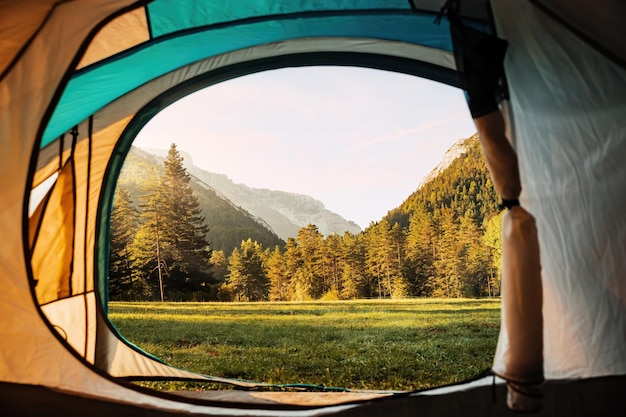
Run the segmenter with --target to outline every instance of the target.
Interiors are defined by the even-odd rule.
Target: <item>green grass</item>
[[[500,301],[495,299],[413,299],[409,300],[382,300],[288,303],[110,303],[110,318],[127,339],[174,366],[209,375],[277,384],[293,384],[298,383],[371,390],[415,390],[459,381],[469,378],[490,367],[499,331]],[[198,385],[183,383],[150,383],[152,387],[170,389],[192,388]]]

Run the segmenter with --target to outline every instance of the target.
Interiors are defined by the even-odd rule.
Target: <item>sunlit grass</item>
[[[110,318],[124,336],[137,345],[174,366],[209,375],[277,384],[293,384],[298,383],[372,390],[415,390],[460,381],[471,377],[490,367],[498,335],[500,301],[495,299],[414,299],[410,300],[380,300],[291,303],[110,303]],[[191,387],[191,384],[152,384],[161,388]]]

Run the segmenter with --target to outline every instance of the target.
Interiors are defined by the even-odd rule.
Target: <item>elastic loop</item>
[[[434,23],[435,24],[439,26],[444,15],[445,14],[446,14],[450,1],[451,0],[448,0],[441,8],[439,12],[435,18]]]

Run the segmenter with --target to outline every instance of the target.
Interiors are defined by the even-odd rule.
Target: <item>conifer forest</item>
[[[279,239],[261,241],[253,236],[241,239],[231,251],[215,247],[207,236],[213,225],[206,221],[177,147],[173,143],[160,169],[150,174],[140,188],[130,189],[121,184],[117,187],[110,222],[109,299],[128,301],[292,301],[377,298],[440,297],[445,298],[499,296],[499,270],[501,250],[498,200],[485,165],[477,137],[473,136],[465,141],[466,151],[435,177],[421,186],[400,205],[377,222],[373,222],[361,233],[322,235],[314,223],[302,227],[295,237],[283,241]]]

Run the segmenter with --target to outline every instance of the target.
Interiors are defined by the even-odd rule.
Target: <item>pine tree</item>
[[[205,238],[209,230],[201,213],[197,197],[193,193],[190,183],[190,177],[183,165],[183,159],[173,143],[164,162],[165,171],[162,178],[161,187],[161,194],[163,198],[163,208],[167,223],[163,230],[165,240],[172,242],[172,254],[179,269],[184,273],[205,271],[209,264],[210,255],[209,250],[209,243]]]
[[[355,299],[367,296],[365,285],[365,246],[363,242],[363,234],[355,235],[346,231],[343,236],[342,253],[341,255],[343,268],[341,274],[341,290],[340,297],[343,299]]]
[[[323,243],[323,237],[316,225],[310,224],[298,231],[296,241],[298,245],[301,258],[301,264],[296,274],[297,292],[298,297],[304,300],[309,299],[318,299],[328,290],[325,286],[321,267]]]
[[[130,193],[124,188],[117,188],[115,196],[111,215],[110,232],[109,287],[109,296],[111,300],[131,299],[133,282],[132,277],[131,257],[129,248],[136,232],[137,226],[138,213],[133,204]]]
[[[211,270],[213,277],[217,283],[221,283],[225,281],[227,270],[227,259],[223,250],[212,250],[210,260]]]
[[[190,178],[182,164],[183,160],[173,143],[164,162],[164,173],[141,195],[141,225],[134,242],[135,261],[139,274],[151,282],[155,282],[154,275],[158,277],[158,291],[161,299],[165,299],[165,289],[168,288],[169,298],[206,300],[211,294],[213,282],[210,270],[210,251],[206,236],[208,229],[201,214],[198,201],[190,185]],[[152,292],[156,292],[152,284]]]
[[[290,278],[287,272],[287,267],[285,261],[285,257],[281,251],[279,246],[275,246],[274,250],[270,252],[267,258],[267,276],[270,284],[269,295],[269,301],[287,301],[292,299],[292,295]]]
[[[423,207],[414,212],[410,219],[408,235],[407,236],[407,252],[405,268],[407,278],[410,284],[410,291],[413,295],[426,296],[430,293],[429,288],[426,284],[434,273],[434,246],[435,232],[433,228],[432,220]]]
[[[463,287],[462,292],[464,296],[468,296],[475,297],[484,295],[488,281],[488,275],[484,248],[482,242],[482,232],[475,222],[473,214],[469,210],[461,220],[459,227],[458,241],[461,247],[461,251],[460,255]]]
[[[460,297],[462,294],[462,262],[459,257],[461,251],[461,247],[458,240],[458,226],[454,218],[454,214],[451,209],[445,208],[439,211],[439,232],[435,241],[436,249],[436,255],[434,263],[435,273],[428,283],[432,295],[436,297]]]
[[[342,262],[341,257],[343,242],[341,237],[337,234],[331,234],[324,239],[321,257],[321,265],[325,291],[333,293],[338,298],[341,291],[341,278]]]
[[[392,298],[406,298],[409,294],[409,283],[403,272],[403,265],[405,264],[406,240],[405,233],[398,223],[395,223],[389,232],[389,254],[390,258],[389,267],[389,274],[391,277],[391,294]]]
[[[370,282],[370,292],[380,298],[386,294],[385,288],[383,283],[384,277],[384,272],[386,265],[385,247],[386,243],[384,237],[383,227],[379,224],[371,223],[369,227],[365,231],[365,245],[366,249],[365,262],[366,271],[368,276],[372,278],[372,282]]]
[[[487,284],[487,296],[495,296],[500,294],[500,285],[501,263],[502,250],[501,229],[501,222],[504,212],[501,212],[500,214],[493,216],[486,221],[484,226],[485,230],[482,240],[486,253],[486,262],[488,279]]]
[[[309,298],[304,288],[303,280],[301,279],[300,272],[302,268],[303,261],[300,248],[295,238],[289,237],[286,243],[285,250],[283,256],[286,276],[289,280],[289,300],[301,301]]]
[[[259,243],[249,239],[242,242],[239,248],[235,248],[229,258],[227,281],[228,285],[236,296],[236,301],[264,301],[268,299],[269,284],[263,263],[263,249]]]
[[[399,298],[407,296],[408,285],[405,278],[402,274],[402,267],[404,260],[404,234],[397,223],[392,227],[386,219],[382,219],[379,223],[370,226],[366,232],[368,237],[367,242],[367,263],[368,273],[375,277],[378,297],[390,296]]]
[[[168,266],[172,261],[170,242],[163,240],[163,226],[165,222],[165,217],[162,211],[162,197],[158,190],[158,178],[154,177],[147,181],[144,189],[140,190],[139,203],[139,227],[131,245],[131,257],[133,269],[133,275],[141,289],[142,295],[150,298],[164,300],[164,292],[167,285],[165,279],[169,274]]]

